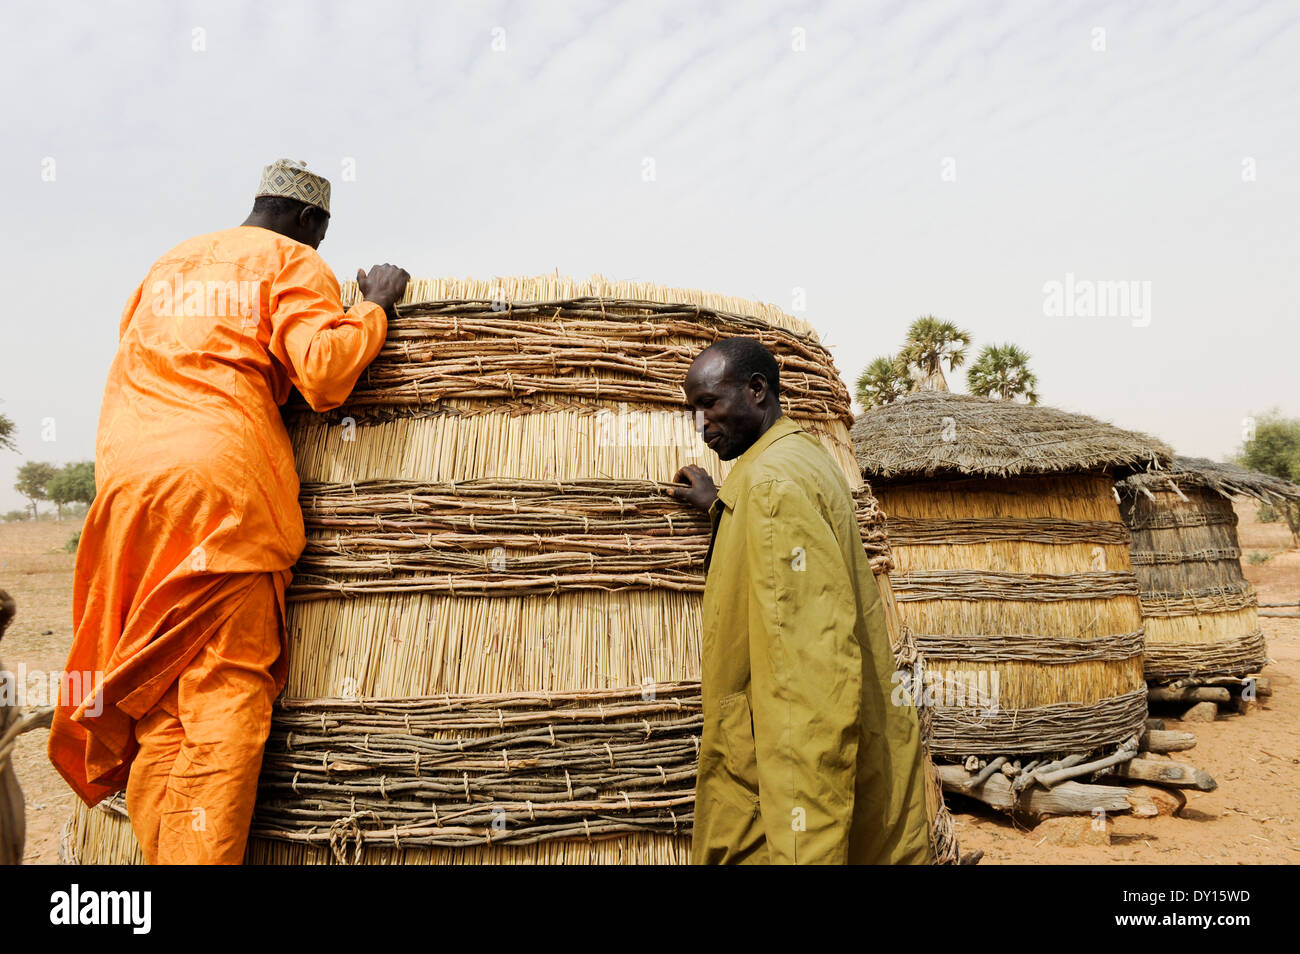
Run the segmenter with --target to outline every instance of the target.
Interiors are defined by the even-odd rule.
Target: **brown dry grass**
[[[881,506],[888,516],[936,520],[979,517],[1120,522],[1110,480],[1103,476],[1068,475],[943,481],[926,480],[882,484],[874,488]],[[1135,632],[1142,624],[1136,594],[1103,600],[1026,601],[1014,600],[912,600],[900,607],[904,620],[915,632],[939,634],[1006,634],[1027,633],[1070,638]],[[897,574],[921,570],[969,570],[1066,575],[1100,569],[1129,572],[1128,547],[1111,545],[1038,543],[1010,540],[960,545],[938,544],[894,545]],[[978,670],[997,674],[1001,704],[1010,709],[1043,706],[1064,702],[1091,703],[1133,691],[1142,685],[1141,661],[1135,657],[1127,660],[1085,661],[1044,666],[1031,663],[972,664],[968,661],[928,660],[934,672]]]

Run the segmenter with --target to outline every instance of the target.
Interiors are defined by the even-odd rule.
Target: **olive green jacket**
[[[697,778],[692,855],[694,863],[926,863],[930,860],[922,746],[914,707],[891,704],[894,667],[879,591],[860,537],[853,501],[840,469],[816,439],[783,416],[738,459],[711,510],[714,529],[703,601],[702,668],[704,722]]]

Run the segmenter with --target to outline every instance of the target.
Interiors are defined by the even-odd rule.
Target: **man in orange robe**
[[[85,521],[76,560],[74,590],[74,640],[49,743],[50,759],[78,795],[90,806],[124,787],[137,839],[149,863],[239,863],[243,857],[272,704],[287,676],[284,593],[305,540],[293,454],[279,410],[293,387],[319,412],[340,406],[386,339],[387,316],[410,279],[404,270],[385,264],[357,274],[364,299],[345,313],[335,277],[316,251],[329,223],[329,182],[296,163],[283,159],[265,168],[252,212],[241,226],[187,240],[157,261],[126,305],[102,406],[96,449],[97,495]]]

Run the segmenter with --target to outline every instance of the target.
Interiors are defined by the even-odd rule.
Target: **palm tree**
[[[943,362],[946,358],[949,370],[958,368],[962,364],[971,341],[970,333],[960,329],[950,322],[940,320],[933,316],[922,316],[914,321],[909,328],[899,359],[912,375],[914,380],[913,389],[948,391],[947,384],[943,374]]]
[[[1036,376],[1029,370],[1028,364],[1030,357],[1026,352],[1013,344],[984,346],[967,374],[967,385],[971,394],[1008,400],[1022,395],[1028,404],[1036,404],[1038,400]]]
[[[885,405],[904,394],[910,389],[910,381],[906,370],[898,358],[885,356],[874,359],[859,376],[856,383],[856,399],[863,409]]]

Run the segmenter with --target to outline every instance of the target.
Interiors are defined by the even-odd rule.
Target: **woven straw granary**
[[[850,400],[828,353],[805,323],[770,306],[680,289],[548,277],[484,282],[412,281],[385,346],[344,407],[325,416],[292,409],[286,416],[295,448],[308,541],[289,594],[291,670],[267,749],[247,860],[273,863],[686,862],[688,854],[700,712],[698,632],[708,520],[664,494],[664,485],[682,464],[700,464],[720,482],[728,468],[699,442],[680,385],[693,355],[716,339],[743,334],[761,339],[781,361],[786,412],[820,439],[847,476],[896,635],[897,617],[886,576],[890,558],[879,515],[849,446]],[[84,861],[124,860],[137,851],[119,799],[96,812],[78,809],[66,833],[66,854]],[[952,861],[956,852],[937,780],[931,782],[937,856]]]
[[[1159,681],[1191,676],[1240,676],[1259,671],[1268,657],[1257,613],[1258,596],[1242,572],[1233,497],[1246,496],[1268,503],[1300,498],[1300,487],[1287,481],[1233,465],[1198,458],[1176,457],[1168,472],[1135,474],[1120,482],[1121,512],[1132,534],[1132,561],[1141,589],[1140,597],[1145,627],[1145,670],[1148,680]]]
[[[1160,442],[1081,416],[1044,407],[920,390],[860,416],[851,433],[855,451],[885,513],[896,565],[891,581],[903,616],[923,660],[931,750],[938,757],[1087,753],[1125,741],[1141,727],[1146,711],[1138,585],[1130,566],[1128,533],[1119,515],[1111,475],[1168,462],[1171,453]]]

